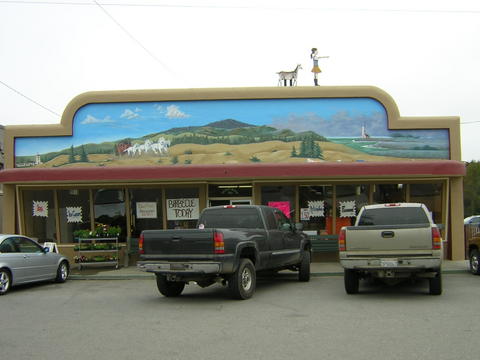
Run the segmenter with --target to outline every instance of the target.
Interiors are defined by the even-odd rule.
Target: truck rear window
[[[222,209],[214,209],[205,211],[199,221],[199,225],[203,224],[204,228],[234,228],[257,229],[262,229],[264,228],[261,217],[256,209],[229,208],[227,209],[220,208]]]
[[[429,220],[423,209],[419,207],[398,207],[396,208],[381,208],[365,210],[362,214],[358,224],[359,226],[374,225],[396,225],[419,224],[429,224]]]

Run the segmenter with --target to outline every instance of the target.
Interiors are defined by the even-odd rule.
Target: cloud
[[[106,123],[113,123],[114,121],[108,116],[102,119],[96,118],[95,117],[91,115],[87,115],[85,119],[85,120],[82,121],[81,124],[87,124]]]
[[[169,105],[168,107],[167,105],[166,117],[169,118],[187,118],[191,116],[181,111],[179,107],[175,105]]]
[[[126,118],[129,120],[136,118],[140,116],[138,113],[139,112],[142,110],[138,108],[134,108],[136,109],[133,111],[129,109],[125,109],[123,113],[122,113],[120,117],[122,118]]]

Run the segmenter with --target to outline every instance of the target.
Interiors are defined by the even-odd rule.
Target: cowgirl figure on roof
[[[328,56],[320,56],[319,57],[317,48],[312,48],[311,51],[311,58],[313,61],[313,67],[311,71],[312,72],[314,73],[314,82],[315,86],[318,86],[318,75],[321,71],[321,70],[318,65],[318,59],[323,58],[328,58]]]

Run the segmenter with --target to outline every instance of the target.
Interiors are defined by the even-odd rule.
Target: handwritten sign
[[[155,202],[137,202],[136,205],[136,215],[138,219],[155,219],[158,217],[157,214],[157,203]]]
[[[167,211],[167,220],[183,220],[198,219],[199,215],[199,198],[182,198],[180,199],[166,199]]]
[[[82,223],[82,208],[80,207],[66,207],[67,224],[68,223]]]

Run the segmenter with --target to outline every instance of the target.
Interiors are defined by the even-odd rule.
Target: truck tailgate
[[[143,232],[144,238],[144,250],[146,254],[153,255],[165,255],[188,254],[196,255],[213,254],[214,245],[213,240],[213,229],[183,229],[179,230],[163,231],[150,230],[146,230]]]
[[[432,236],[430,226],[416,225],[384,226],[368,226],[346,227],[346,251],[362,251],[369,250],[373,251],[396,250],[407,250],[432,249]]]

